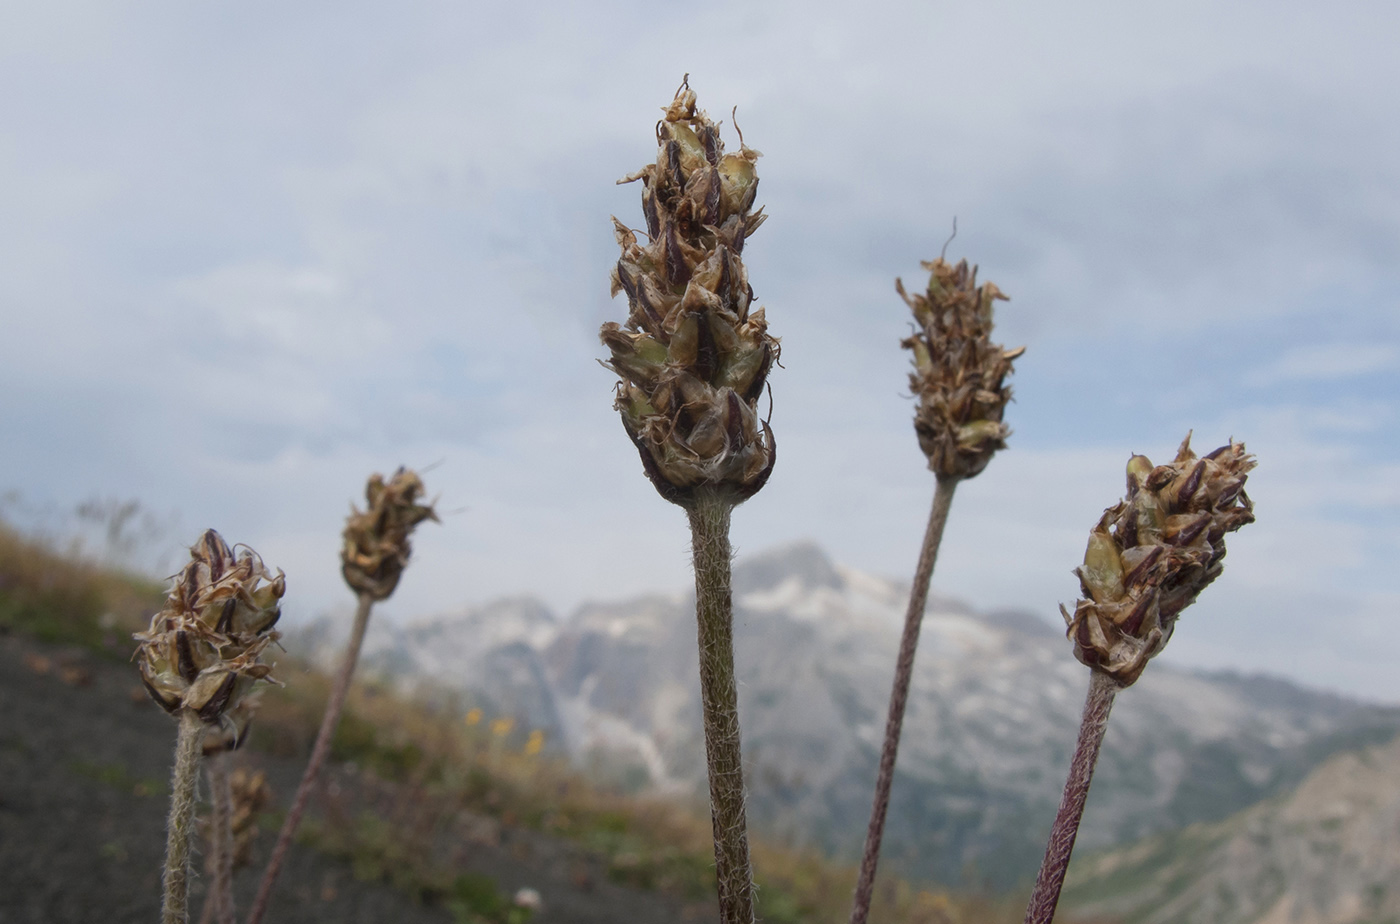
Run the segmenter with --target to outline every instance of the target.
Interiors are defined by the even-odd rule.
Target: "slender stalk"
[[[247,924],[258,924],[265,913],[272,890],[296,830],[308,804],[311,792],[321,768],[329,754],[334,732],[341,714],[363,641],[373,601],[371,594],[360,592],[354,623],[343,661],[331,691],[318,735],[306,768],[271,856],[247,920]]]
[[[232,799],[230,787],[228,752],[222,751],[209,757],[206,763],[206,774],[209,782],[211,803],[209,864],[213,875],[211,887],[207,893],[200,919],[201,924],[234,924],[235,919],[232,886]]]
[[[1049,924],[1053,919],[1081,820],[1094,769],[1098,758],[1113,701],[1120,686],[1112,677],[1098,671],[1092,671],[1078,738],[1062,800],[1051,831],[1044,860],[1028,905],[1024,924]]]
[[[733,502],[725,493],[702,489],[689,509],[695,575],[700,675],[721,924],[754,924],[752,872],[748,846],[732,636],[731,548],[728,533]]]
[[[204,724],[193,711],[181,709],[172,779],[172,792],[167,833],[167,848],[163,882],[162,924],[188,924],[188,891],[196,789]]]
[[[199,919],[199,924],[216,924],[215,920],[215,916],[218,910],[218,897],[212,888],[206,894],[205,901]]]
[[[872,809],[850,920],[851,924],[865,924],[869,914],[884,827],[889,805],[894,770],[911,681],[915,656],[931,578],[955,491],[961,477],[940,475],[937,479],[934,496],[913,583],[898,655]]]

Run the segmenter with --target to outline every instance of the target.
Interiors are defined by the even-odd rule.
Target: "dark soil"
[[[23,924],[155,922],[159,920],[160,883],[174,723],[143,694],[132,666],[10,635],[0,635],[0,924]],[[607,880],[604,863],[572,843],[482,819],[484,835],[458,847],[471,871],[489,876],[506,896],[525,886],[540,892],[545,906],[532,920],[538,924],[668,924],[716,919],[711,904],[689,905],[672,896],[623,888]],[[422,904],[384,883],[359,881],[348,864],[298,845],[288,855],[266,922],[453,922],[447,908]],[[234,759],[266,771],[279,804],[285,808],[302,769],[300,763],[240,752]],[[235,885],[239,910],[248,908],[274,834],[262,833],[251,867],[239,873]],[[191,905],[196,920],[205,892],[202,878],[194,884]]]

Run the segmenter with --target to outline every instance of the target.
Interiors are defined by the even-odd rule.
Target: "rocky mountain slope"
[[[1034,872],[1066,772],[1088,676],[1055,627],[1026,612],[979,613],[952,600],[934,600],[929,606],[906,722],[886,844],[885,862],[914,877],[1006,887]],[[563,621],[526,597],[397,628],[379,624],[367,645],[367,666],[409,682],[456,690],[490,714],[516,717],[517,733],[540,728],[553,745],[624,785],[702,794],[703,762],[692,608],[687,594],[586,605]],[[740,562],[735,569],[736,640],[751,819],[769,831],[847,858],[858,851],[867,814],[907,587],[835,565],[814,545],[794,545]],[[1290,787],[1337,751],[1390,739],[1400,730],[1400,711],[1306,690],[1276,679],[1192,674],[1158,665],[1117,702],[1079,844],[1091,851],[1202,821],[1213,821]]]
[[[1062,905],[1073,920],[1123,920],[1146,924],[1352,924],[1400,920],[1400,745],[1400,741],[1334,756],[1311,773],[1296,789],[1216,823],[1201,823],[1099,856],[1075,858]]]

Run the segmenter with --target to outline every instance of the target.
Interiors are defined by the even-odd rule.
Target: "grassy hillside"
[[[0,520],[0,632],[17,632],[46,642],[78,645],[109,657],[129,658],[134,648],[129,633],[145,628],[151,614],[160,607],[164,594],[163,585],[146,577],[115,572],[57,551],[42,543],[24,536]]]
[[[1392,924],[1400,919],[1400,742],[1395,741],[1333,756],[1307,776],[1297,787],[1218,822],[1197,824],[1114,851],[1078,858],[1067,881],[1062,905],[1071,919],[1091,921],[1123,920],[1143,924],[1251,924],[1286,920],[1298,924]]]
[[[550,855],[570,869],[569,879],[580,890],[587,890],[596,869],[611,884],[673,895],[705,920],[714,892],[710,823],[704,807],[630,796],[598,787],[566,765],[544,756],[539,743],[512,731],[509,717],[487,717],[404,698],[379,684],[361,683],[354,690],[334,743],[335,768],[327,776],[318,811],[303,828],[302,841],[349,863],[358,878],[391,883],[419,903],[451,910],[462,921],[512,921],[512,912],[502,894],[470,866],[474,844],[512,842],[537,858]],[[104,570],[25,537],[0,522],[0,632],[85,649],[104,659],[127,659],[133,649],[130,632],[144,627],[164,596],[160,585],[146,578]],[[845,921],[855,871],[808,852],[758,840],[754,844],[762,920],[776,923]],[[309,752],[329,687],[328,679],[290,652],[278,655],[277,675],[287,686],[265,688],[245,760],[263,755],[299,765]],[[873,919],[921,924],[993,922],[1017,917],[1013,907],[888,880],[882,883]],[[281,813],[271,811],[263,820],[264,829],[276,829]]]

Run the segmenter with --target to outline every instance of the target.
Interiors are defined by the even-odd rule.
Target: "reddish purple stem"
[[[1024,924],[1050,924],[1054,916],[1082,817],[1093,773],[1100,751],[1112,705],[1119,686],[1114,679],[1098,671],[1092,671],[1077,743],[1060,806],[1051,831],[1044,860],[1028,905]]]

